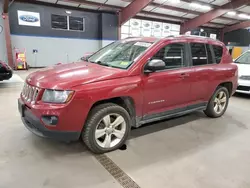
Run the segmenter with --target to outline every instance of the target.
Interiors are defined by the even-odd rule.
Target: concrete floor
[[[141,128],[133,130],[125,151],[117,150],[106,155],[111,159],[142,188],[162,187],[187,188],[250,188],[250,149],[249,145],[250,141],[250,107],[250,96],[238,95],[231,98],[230,104],[227,112],[222,118],[216,119],[209,119],[201,112],[196,112],[186,116],[145,126]],[[23,84],[23,80],[29,72],[24,71],[17,73],[11,81],[0,83],[0,112],[1,116],[0,127],[0,188],[11,188],[15,187],[36,188],[44,187],[49,188],[117,188],[122,187],[103,167],[89,151],[80,142],[67,144],[46,139],[42,139],[35,136],[26,129],[21,122],[17,108],[17,99]]]

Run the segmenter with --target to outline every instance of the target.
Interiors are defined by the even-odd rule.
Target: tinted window
[[[72,30],[79,31],[83,31],[85,30],[84,25],[85,27],[84,20],[84,19],[80,17],[74,17],[70,16],[69,19],[69,29]]]
[[[223,48],[221,46],[213,45],[213,48],[215,56],[216,63],[219,64],[221,60],[223,52]]]
[[[171,44],[159,50],[152,58],[153,59],[160,59],[164,61],[166,66],[166,69],[170,69],[179,68],[184,66],[184,51],[185,47],[184,44],[176,43],[175,44]]]
[[[214,64],[214,61],[213,61],[211,49],[209,44],[206,44],[207,56],[208,60],[208,64]]]
[[[67,16],[56,15],[52,14],[51,17],[51,27],[55,29],[66,29],[66,30],[68,29]]]
[[[191,46],[191,50],[192,56],[193,66],[206,65],[207,63],[207,58],[205,44],[201,43],[191,43],[190,46]]]
[[[245,53],[237,59],[236,59],[235,63],[244,64],[250,64],[250,52],[247,52]]]

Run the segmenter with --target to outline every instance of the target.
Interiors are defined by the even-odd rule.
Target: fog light
[[[41,120],[42,120],[45,125],[50,126],[56,126],[58,122],[58,117],[56,116],[42,116]]]

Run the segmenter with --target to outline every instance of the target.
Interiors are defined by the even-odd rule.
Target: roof
[[[169,36],[164,38],[148,37],[129,37],[125,39],[122,40],[125,41],[140,41],[149,42],[153,43],[160,40],[167,40],[184,39],[194,40],[205,41],[203,42],[207,41],[211,41],[211,42],[223,45],[223,43],[222,42],[208,37],[192,35],[179,35],[177,36]]]
[[[162,19],[163,20],[182,23],[199,16],[211,10],[217,9],[224,5],[229,3],[233,3],[233,1],[225,0],[197,0],[193,1],[187,0],[152,0],[149,4],[140,11],[136,16],[142,16],[146,18]],[[86,9],[96,10],[111,11],[115,12],[119,11],[135,0],[71,0],[67,1],[63,0],[36,0],[36,2],[45,2],[50,3],[56,5],[63,5],[71,7],[76,7]],[[235,24],[250,18],[250,5],[247,4],[247,0],[245,5],[238,7],[234,9],[234,13],[227,13],[216,18],[207,23],[203,24],[202,26],[217,28],[223,28],[226,26]]]
[[[122,40],[123,41],[127,42],[130,41],[141,41],[153,43],[159,40],[160,40],[160,38],[152,37],[129,37]]]

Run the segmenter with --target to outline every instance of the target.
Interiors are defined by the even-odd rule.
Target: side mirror
[[[93,53],[86,53],[82,58],[81,56],[81,60],[84,61],[88,61],[88,60]]]
[[[156,59],[149,61],[147,65],[145,67],[144,72],[147,73],[154,72],[159,70],[163,70],[165,69],[165,65],[164,61],[163,61],[159,59]]]
[[[89,56],[85,56],[81,57],[81,60],[84,61],[88,61],[88,60],[90,56],[88,55]]]

